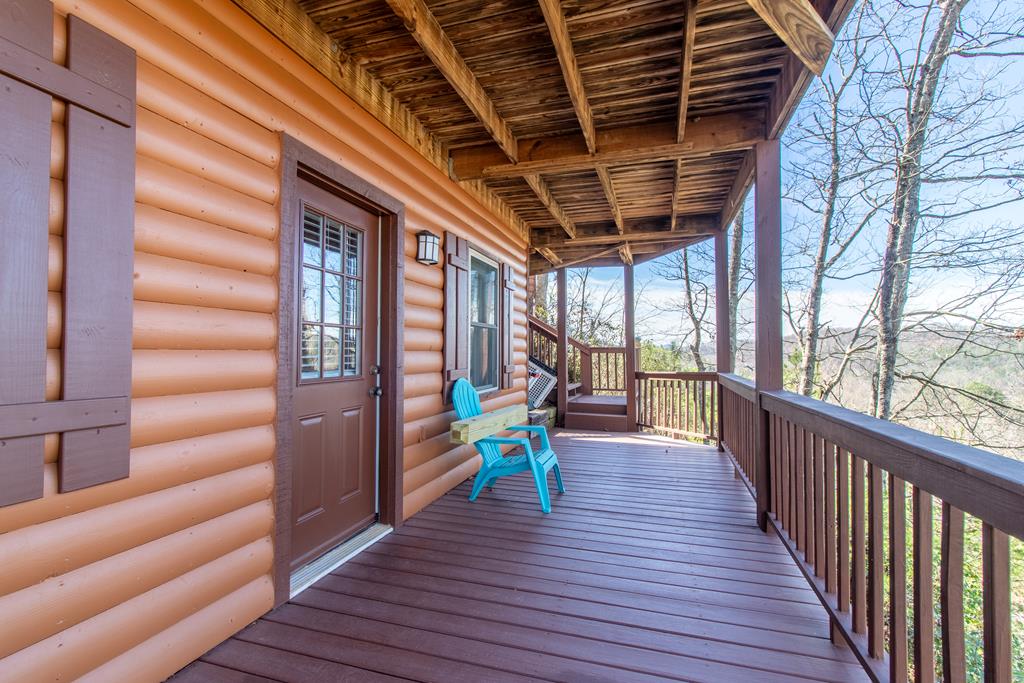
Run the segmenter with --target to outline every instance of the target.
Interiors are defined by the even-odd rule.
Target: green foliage
[[[675,343],[668,347],[656,344],[650,341],[642,341],[640,348],[640,360],[639,367],[641,371],[652,372],[677,372],[682,370],[682,355],[680,346]]]

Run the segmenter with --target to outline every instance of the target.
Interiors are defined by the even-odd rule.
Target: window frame
[[[468,378],[471,384],[474,370],[472,336],[474,326],[494,330],[495,356],[493,366],[493,381],[486,385],[473,387],[482,395],[501,391],[501,357],[502,325],[503,321],[502,310],[501,289],[502,285],[501,278],[502,269],[501,264],[498,260],[476,248],[470,243],[468,269],[469,289],[468,293],[469,299],[465,314],[467,322],[466,329],[466,340],[468,352]],[[474,322],[472,314],[472,292],[473,270],[474,261],[485,263],[494,269],[495,276],[493,298],[495,321],[493,325]]]

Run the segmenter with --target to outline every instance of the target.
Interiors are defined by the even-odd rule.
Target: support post
[[[556,391],[557,399],[556,426],[564,426],[565,417],[568,401],[568,356],[567,311],[567,273],[565,268],[559,268],[557,272],[557,383]]]
[[[757,521],[760,528],[766,530],[771,491],[769,415],[761,406],[761,392],[780,390],[783,382],[782,357],[781,225],[781,193],[780,144],[778,140],[769,140],[755,145],[755,293],[756,297],[755,336],[755,383],[758,405],[758,417],[755,436],[755,476]]]
[[[729,260],[728,247],[728,233],[725,228],[716,233],[714,240],[715,256],[715,291],[716,313],[716,369],[718,373],[729,373],[733,372],[730,331],[731,327],[730,313],[728,265]],[[725,430],[725,417],[723,392],[720,385],[717,393],[718,437],[718,448],[722,452]]]
[[[636,388],[637,354],[635,342],[635,308],[634,285],[634,266],[626,263],[623,267],[624,275],[624,341],[625,373],[624,384],[626,397],[627,421],[627,431],[638,431],[637,418],[637,393]]]

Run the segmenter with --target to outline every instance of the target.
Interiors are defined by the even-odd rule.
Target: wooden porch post
[[[567,273],[565,268],[559,268],[557,272],[557,401],[556,423],[559,426],[563,426],[568,402],[568,346],[567,323]]]
[[[715,259],[716,342],[716,370],[720,373],[729,373],[733,371],[732,362],[730,330],[729,284],[728,271],[728,231],[722,228],[714,237]],[[717,393],[718,439],[719,451],[723,450],[724,428],[724,398],[720,387]]]
[[[635,339],[635,308],[634,285],[634,266],[626,263],[623,267],[624,273],[624,314],[625,342],[624,361],[627,426],[628,431],[638,431],[637,420],[637,408],[636,381],[637,363]]]
[[[755,383],[759,408],[755,439],[756,471],[754,481],[757,493],[756,508],[759,527],[766,531],[770,494],[770,465],[769,420],[767,412],[761,408],[761,392],[781,389],[783,383],[782,360],[781,219],[780,146],[778,140],[770,140],[756,144],[755,227],[755,286],[756,302],[755,333]]]

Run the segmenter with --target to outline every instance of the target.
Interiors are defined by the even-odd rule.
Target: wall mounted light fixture
[[[425,230],[417,232],[417,253],[416,260],[420,263],[426,265],[434,265],[438,263],[439,259],[439,236]]]

